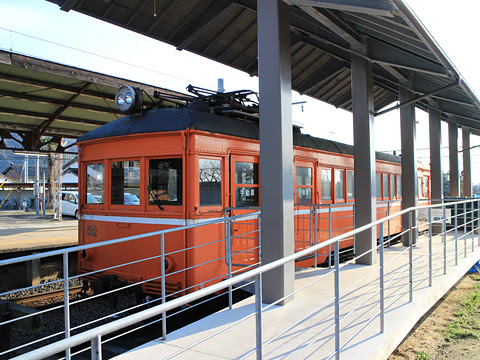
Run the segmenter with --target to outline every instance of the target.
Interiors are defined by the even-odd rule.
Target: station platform
[[[380,333],[379,304],[379,265],[366,266],[351,264],[343,266],[340,273],[340,343],[342,360],[385,359],[390,355],[424,314],[453,286],[457,283],[480,258],[479,237],[475,234],[457,242],[459,259],[455,260],[455,242],[452,234],[447,238],[447,273],[444,275],[443,244],[441,237],[433,237],[433,283],[429,287],[429,275],[428,238],[422,235],[413,251],[413,297],[410,303],[409,280],[409,253],[407,248],[398,244],[385,249],[385,332]],[[330,269],[301,269],[296,272],[295,288],[299,289],[315,279],[319,280],[296,294],[295,299],[284,306],[274,306],[262,312],[263,332],[263,359],[335,359],[334,312],[333,296],[334,283],[333,274],[323,277]],[[181,351],[174,359],[212,360],[217,359],[255,359],[255,316],[251,316],[237,324],[233,324],[256,311],[253,296],[234,305],[233,310],[223,310],[169,334],[166,340],[154,340],[115,358],[116,360],[163,359]],[[457,235],[462,239],[463,233]],[[325,303],[322,309],[317,308]]]
[[[74,218],[67,218],[62,221],[55,221],[32,216],[30,220],[24,220],[18,221],[13,217],[2,216],[0,219],[0,254],[33,251],[51,249],[73,246],[78,245],[78,221]]]

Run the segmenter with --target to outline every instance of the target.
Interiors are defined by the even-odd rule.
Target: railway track
[[[41,293],[28,295],[18,298],[10,300],[13,303],[36,309],[37,308],[54,305],[59,303],[63,303],[64,299],[64,290],[60,289]],[[69,289],[69,295],[71,296],[76,294],[82,290],[82,286],[74,286]]]

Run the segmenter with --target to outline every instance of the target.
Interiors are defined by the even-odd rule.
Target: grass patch
[[[475,286],[473,290],[466,294],[464,298],[460,300],[461,305],[460,309],[453,314],[457,318],[445,327],[448,328],[444,331],[445,341],[450,342],[459,339],[478,339],[480,336],[480,276],[477,275],[473,278],[478,282]]]
[[[430,356],[426,353],[422,351],[420,352],[418,352],[415,360],[430,360]]]

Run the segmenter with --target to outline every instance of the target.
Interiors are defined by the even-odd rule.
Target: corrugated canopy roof
[[[151,95],[155,89],[171,94],[177,93],[122,79],[21,55],[0,51],[0,149],[19,148],[26,150],[46,150],[47,145],[52,150],[62,152],[74,144],[61,139],[74,139],[100,126],[123,116],[115,107],[115,93],[121,85],[126,85],[140,87]],[[152,100],[145,96],[144,100],[147,106],[153,104]]]
[[[444,119],[472,129],[472,133],[480,134],[480,102],[476,96],[417,18],[402,0],[285,0],[290,6],[291,55],[292,63],[292,87],[299,92],[347,110],[352,110],[350,56],[361,45],[367,45],[368,50],[365,56],[373,63],[374,79],[374,99],[376,112],[399,99],[399,86],[406,86],[414,91],[418,97],[429,95],[418,100],[417,106],[425,110],[433,99]],[[257,25],[256,0],[105,0],[47,0],[59,5],[65,11],[74,10],[176,46],[179,50],[184,49],[244,71],[252,75],[257,75]]]

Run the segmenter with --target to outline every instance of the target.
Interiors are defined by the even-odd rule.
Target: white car
[[[62,216],[65,215],[73,216],[79,219],[78,208],[78,191],[62,191]],[[97,203],[99,202],[92,194],[87,194],[88,203]],[[58,192],[55,197],[54,206],[54,211],[57,211],[58,203]]]

